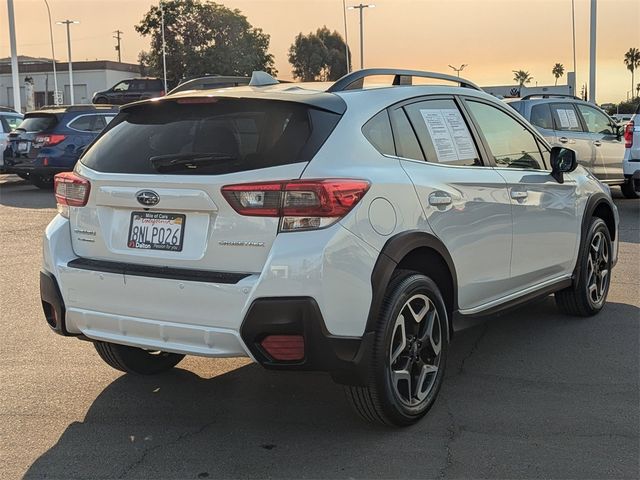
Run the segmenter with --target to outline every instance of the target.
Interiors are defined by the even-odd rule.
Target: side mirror
[[[562,147],[553,147],[551,150],[551,154],[550,161],[552,169],[551,176],[559,183],[564,183],[564,179],[563,174],[574,171],[577,167],[576,153],[573,150]]]

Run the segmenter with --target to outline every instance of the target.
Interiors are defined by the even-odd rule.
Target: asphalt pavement
[[[111,369],[99,359],[90,343],[57,336],[47,327],[40,308],[38,283],[42,231],[55,213],[53,194],[0,175],[0,478],[92,479],[309,478],[505,478],[640,479],[640,372],[640,201],[615,198],[622,218],[619,265],[614,269],[608,304],[598,316],[586,319],[561,316],[556,310],[552,296],[457,335],[451,348],[447,375],[438,400],[429,415],[417,425],[406,429],[381,428],[363,423],[349,409],[341,388],[323,374],[269,372],[244,360],[187,357],[174,371],[157,377],[132,377]]]

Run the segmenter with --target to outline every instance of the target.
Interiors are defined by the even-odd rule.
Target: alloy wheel
[[[397,398],[404,404],[410,407],[416,407],[427,398],[435,384],[440,364],[442,344],[442,330],[439,316],[435,305],[426,295],[416,294],[407,300],[401,309],[396,319],[392,334],[389,362],[389,370],[391,382]]]
[[[606,295],[608,289],[610,277],[609,272],[609,246],[606,238],[602,231],[597,231],[593,237],[590,244],[587,262],[587,291],[589,299],[594,305],[599,305],[603,300]]]

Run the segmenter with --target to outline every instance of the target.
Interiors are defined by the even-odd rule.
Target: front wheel
[[[173,353],[157,351],[149,351],[139,348],[99,341],[95,341],[94,346],[100,357],[109,365],[115,369],[128,373],[144,375],[151,375],[161,373],[171,369],[175,366],[183,359],[185,355]]]
[[[585,241],[580,251],[578,276],[573,285],[561,291],[555,293],[556,304],[561,312],[569,315],[586,317],[595,315],[602,309],[606,301],[610,284],[612,261],[612,244],[610,234],[606,224],[602,219],[594,217],[591,221]]]
[[[433,404],[443,381],[449,340],[447,311],[438,286],[429,278],[419,273],[410,271],[400,271],[395,275],[387,289],[376,328],[374,345],[370,361],[370,378],[367,386],[345,386],[348,400],[360,416],[371,422],[399,426],[407,426],[415,423],[426,414]]]

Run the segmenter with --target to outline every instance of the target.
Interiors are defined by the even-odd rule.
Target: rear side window
[[[57,125],[58,121],[57,116],[50,114],[27,114],[23,120],[17,128],[29,132],[41,132],[52,128]]]
[[[384,110],[373,117],[363,126],[362,130],[364,135],[369,141],[380,153],[390,155],[395,155],[395,149],[390,122],[387,110]]]
[[[140,88],[148,91],[159,91],[163,89],[162,81],[158,80],[148,80],[144,83],[146,83],[146,89],[144,86]]]
[[[474,140],[465,120],[454,101],[449,99],[431,100],[415,103],[405,107],[407,113],[429,162],[463,166],[478,166],[482,165]]]
[[[6,120],[6,131],[10,131],[15,129],[22,122],[22,118],[17,116],[15,116],[8,115],[2,117],[5,122]]]
[[[150,174],[157,173],[184,174],[222,174],[310,161],[338,122],[340,115],[298,103],[270,100],[220,99],[203,103],[192,103],[192,98],[141,105],[129,108],[120,113],[82,158],[82,164],[101,172]]]
[[[576,111],[572,103],[557,103],[551,105],[552,116],[555,127],[555,130],[562,131],[569,131],[582,132],[583,130]]]
[[[553,130],[553,122],[550,109],[549,104],[538,104],[533,106],[532,107],[531,112],[530,123],[540,128]]]
[[[83,115],[78,117],[69,123],[68,127],[78,131],[94,133],[92,132],[99,132],[103,129],[106,124],[102,115]]]

